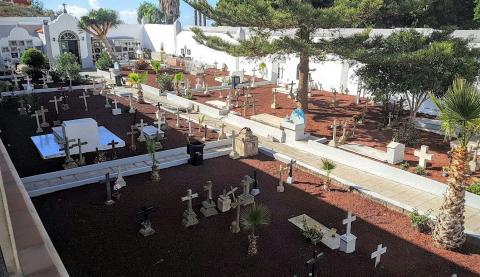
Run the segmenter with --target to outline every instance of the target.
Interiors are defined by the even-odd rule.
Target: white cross
[[[55,95],[53,100],[49,100],[50,103],[54,103],[55,107],[56,113],[59,114],[58,106],[58,102],[62,101],[63,100],[63,96],[60,96],[58,99],[57,96],[56,97]]]
[[[44,131],[43,130],[40,125],[39,117],[40,113],[37,109],[35,112],[35,114],[32,114],[31,117],[35,117],[36,118],[37,128],[36,133],[40,133]]]
[[[129,113],[134,113],[135,111],[132,104],[132,96],[133,95],[129,94],[129,106],[130,108]]]
[[[48,111],[48,109],[44,109],[44,105],[43,107],[42,105],[39,111],[41,113],[42,119],[42,124],[41,122],[42,127],[47,127],[50,125],[46,122],[45,113],[49,112]]]
[[[179,123],[180,112],[179,108],[177,108],[176,115],[176,128],[179,128],[180,124]]]
[[[105,108],[109,108],[111,107],[108,96],[108,92],[106,92],[104,93],[105,99]]]
[[[91,96],[87,95],[86,96],[87,89],[84,89],[83,93],[82,91],[82,96],[79,96],[79,98],[83,98],[85,109],[85,111],[89,111],[88,110],[87,98]]]
[[[389,111],[388,118],[388,126],[391,126],[391,120],[393,117],[392,113],[390,112]]]
[[[181,198],[181,201],[188,201],[188,212],[193,212],[192,205],[192,199],[196,198],[198,197],[198,193],[192,194],[192,190],[190,189],[188,189],[187,192],[187,196]]]
[[[146,139],[144,134],[143,131],[145,125],[143,119],[140,120],[139,129],[140,134],[139,137],[136,139],[141,142],[146,140],[144,139]]]
[[[114,99],[114,103],[115,109],[118,109],[118,104],[117,99]]]
[[[377,267],[380,262],[381,255],[385,253],[386,253],[387,247],[383,247],[382,249],[382,244],[380,244],[377,246],[377,250],[372,253],[371,254],[371,259],[374,259],[375,257],[375,267]]]
[[[419,159],[419,166],[423,168],[426,168],[427,164],[427,161],[431,161],[433,155],[427,153],[429,149],[429,147],[425,145],[422,145],[420,150],[418,150],[418,149],[414,151],[414,156],[418,157]]]
[[[332,132],[333,132],[332,139],[333,141],[337,141],[336,140],[337,126],[340,126],[338,125],[337,124],[337,120],[334,120],[334,122],[332,126],[333,130]]]
[[[356,216],[352,216],[352,213],[349,211],[348,210],[348,214],[347,218],[342,221],[342,223],[347,225],[346,234],[349,235],[351,234],[351,223],[356,220]]]

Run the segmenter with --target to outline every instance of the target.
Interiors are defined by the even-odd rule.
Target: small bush
[[[135,62],[135,69],[140,70],[144,70],[148,69],[149,65],[149,63],[143,59],[140,59]]]
[[[303,225],[304,229],[302,233],[304,237],[314,245],[316,245],[321,241],[323,237],[323,233],[321,231],[314,228],[311,228],[307,225],[305,220],[304,219]]]
[[[12,84],[8,81],[0,81],[0,92],[4,92],[11,91],[12,87]]]
[[[480,195],[480,183],[475,182],[473,183],[468,187],[465,189],[469,192],[477,195]]]
[[[40,70],[45,67],[46,63],[47,63],[47,59],[43,53],[38,50],[34,48],[29,48],[23,52],[20,58],[20,62],[27,65],[32,68],[38,70]]]
[[[159,85],[160,90],[162,93],[166,91],[173,91],[173,80],[172,76],[167,75],[169,74],[163,73],[165,74],[158,75],[156,79],[156,80]]]
[[[423,214],[423,215],[418,212],[418,210],[414,209],[409,215],[412,226],[416,228],[418,230],[423,233],[428,233],[431,231],[433,224],[432,220],[430,218],[431,210],[428,210],[427,213]]]
[[[96,62],[95,65],[97,69],[105,71],[113,67],[113,63],[111,59],[107,53],[106,52],[102,52]]]
[[[424,168],[419,165],[418,164],[415,168],[415,174],[422,176],[425,176],[426,174],[426,172]]]
[[[407,171],[408,171],[408,170],[410,166],[408,162],[409,161],[405,161],[400,165],[400,169]]]

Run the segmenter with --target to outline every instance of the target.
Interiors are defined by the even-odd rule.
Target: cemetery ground
[[[336,97],[337,101],[337,108],[331,105],[333,97],[332,92],[315,90],[309,98],[309,110],[306,115],[307,121],[306,132],[318,137],[324,137],[332,140],[332,130],[331,126],[336,118],[339,125],[337,129],[337,138],[342,135],[340,121],[348,120],[350,122],[348,130],[351,133],[353,116],[362,112],[366,99],[362,99],[359,105],[355,105],[355,96],[338,93]],[[448,177],[442,176],[442,167],[449,165],[448,152],[450,148],[449,142],[445,142],[443,136],[418,130],[420,135],[418,146],[405,146],[405,159],[410,165],[409,171],[413,173],[418,162],[418,157],[414,156],[414,151],[422,145],[429,145],[429,153],[433,153],[433,158],[426,169],[426,177],[445,183]],[[382,121],[381,106],[369,106],[363,124],[357,124],[353,137],[348,139],[346,143],[355,143],[375,148],[382,151],[386,151],[386,147],[392,139],[394,130],[390,128],[378,129],[379,125]],[[255,115],[265,113],[282,118],[289,116],[296,107],[294,100],[289,98],[287,94],[278,93],[276,98],[279,109],[272,109],[271,105],[273,101],[272,90],[275,86],[261,86],[250,91],[256,102]],[[201,103],[214,100],[226,101],[228,90],[210,92],[207,97],[201,93],[194,93],[194,100]],[[239,107],[235,107],[236,101],[232,101],[233,109],[238,115],[243,115],[243,109],[244,97],[239,96]],[[246,118],[253,115],[253,108],[246,109]],[[471,177],[480,177],[478,172]],[[408,112],[404,111],[404,117],[408,116]]]
[[[314,250],[325,252],[316,265],[318,276],[449,276],[456,273],[460,276],[474,276],[480,273],[480,249],[466,244],[460,253],[433,248],[431,236],[420,233],[411,227],[408,217],[361,196],[337,187],[327,193],[317,186],[322,183],[322,179],[295,168],[293,174],[296,181],[293,186],[287,185],[284,193],[276,193],[278,161],[260,154],[253,158],[234,160],[224,157],[204,161],[203,166],[184,165],[160,170],[160,183],[152,183],[149,173],[126,177],[127,186],[121,190],[121,200],[110,206],[105,206],[105,185],[98,183],[36,197],[32,200],[53,243],[71,276],[294,276],[306,276],[305,262],[311,258]],[[247,256],[248,231],[232,234],[228,228],[236,215],[234,209],[205,219],[199,211],[201,202],[207,197],[203,187],[209,180],[213,182],[213,195],[215,202],[218,195],[231,186],[238,186],[244,174],[252,175],[257,169],[257,178],[261,193],[255,197],[257,203],[266,205],[271,211],[272,220],[270,224],[257,228],[259,255],[251,257]],[[352,233],[358,237],[355,253],[346,254],[337,250],[333,251],[321,244],[314,246],[303,238],[300,230],[287,220],[292,217],[306,214],[328,227],[337,229],[340,235],[346,231],[342,221],[346,216],[348,210],[358,217],[352,224]],[[192,201],[200,223],[187,229],[181,224],[182,214],[187,205],[179,199],[186,195],[188,188],[200,196]],[[150,217],[155,234],[145,238],[137,232],[141,226],[135,222],[135,215],[141,207],[154,207]],[[370,255],[380,243],[387,247],[387,253],[382,256],[380,268],[375,269]]]
[[[2,131],[0,135],[8,150],[10,156],[18,172],[21,177],[30,176],[53,171],[62,170],[62,164],[66,158],[58,158],[43,160],[29,137],[39,135],[35,133],[36,128],[36,120],[28,115],[20,115],[17,109],[19,107],[18,100],[13,99],[1,105],[0,114],[0,127]],[[105,108],[105,97],[101,95],[94,95],[89,91],[90,95],[87,99],[88,105],[88,113],[85,109],[83,100],[79,98],[84,91],[74,91],[70,93],[66,92],[70,109],[66,111],[60,111],[58,117],[61,121],[83,118],[92,118],[96,120],[99,126],[104,126],[127,143],[125,147],[116,149],[118,158],[123,158],[147,153],[145,142],[135,142],[138,149],[134,152],[130,151],[131,137],[126,133],[131,131],[130,127],[133,123],[134,114],[129,113],[129,99],[121,96],[109,95],[110,101],[113,108],[113,100],[117,99],[118,107],[122,109],[122,114],[114,116],[110,108]],[[169,129],[165,132],[166,140],[162,141],[164,150],[186,146],[185,136],[188,132],[188,125],[185,120],[180,119],[180,128],[175,128],[176,118],[174,114],[166,113]],[[43,105],[49,111],[46,115],[46,119],[51,125],[56,116],[54,103],[48,103],[56,96],[62,95],[56,92],[49,93],[41,93],[33,95],[38,101],[38,108]],[[152,125],[156,118],[155,113],[157,108],[150,104],[139,104],[132,100],[133,107],[138,110],[136,123],[143,119],[146,124]],[[198,125],[192,122],[192,127],[195,139],[203,138],[203,131],[198,133]],[[87,165],[92,164],[96,153],[84,153]],[[218,136],[212,130],[208,130],[207,141],[216,140]],[[52,129],[48,126],[42,134],[52,133]],[[111,150],[106,150],[105,155],[110,158]]]

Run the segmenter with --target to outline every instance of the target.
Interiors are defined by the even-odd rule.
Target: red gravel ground
[[[314,91],[313,95],[310,99],[309,104],[309,111],[307,114],[307,125],[306,132],[319,137],[332,138],[332,131],[330,127],[333,123],[334,118],[338,121],[351,120],[354,114],[361,112],[365,104],[364,98],[359,106],[355,105],[355,97],[351,95],[347,95],[337,94],[338,107],[334,108],[331,106],[332,98],[332,93],[324,91]],[[448,157],[447,153],[450,149],[449,143],[444,141],[444,137],[436,134],[420,131],[420,142],[418,146],[414,147],[406,147],[405,154],[405,160],[409,162],[411,167],[408,171],[413,172],[418,162],[418,158],[413,155],[415,149],[420,148],[420,145],[429,145],[429,152],[433,154],[433,158],[427,169],[427,177],[442,182],[446,183],[447,178],[442,176],[442,167],[449,165]],[[387,146],[393,135],[393,130],[380,130],[376,127],[381,120],[381,107],[377,106],[373,106],[368,108],[366,119],[363,124],[357,126],[354,137],[347,141],[376,148],[385,151]],[[273,100],[271,91],[274,86],[267,86],[254,89],[250,92],[254,97],[256,101],[256,114],[267,113],[280,117],[289,116],[296,107],[294,101],[288,98],[287,94],[278,93],[277,96],[278,109],[272,109],[270,106]],[[196,95],[194,100],[202,103],[213,100],[225,100],[219,99],[220,92],[213,92],[210,96]],[[253,109],[248,109],[245,117],[253,116]],[[241,115],[244,109],[236,107],[235,111]],[[337,135],[341,136],[341,128],[337,128]],[[223,90],[222,94],[224,97],[229,93]],[[243,105],[243,97],[240,97],[240,105]],[[477,173],[472,176],[478,177],[480,174]]]
[[[359,195],[337,189],[330,192],[322,192],[316,185],[322,182],[320,178],[295,169],[294,176],[297,182],[293,187],[287,185],[285,193],[277,193],[275,188],[277,180],[273,173],[280,163],[260,155],[254,158],[235,161],[225,157],[205,161],[203,166],[196,167],[185,165],[162,170],[160,184],[152,184],[148,174],[126,177],[127,187],[123,189],[120,201],[111,206],[105,206],[105,185],[94,184],[34,198],[33,202],[60,256],[71,276],[283,276],[306,276],[305,262],[311,257],[314,248],[325,253],[317,266],[319,276],[450,276],[456,272],[459,276],[478,276],[480,272],[480,249],[468,245],[459,253],[434,248],[429,236],[418,232],[411,227],[407,216],[398,213]],[[272,223],[257,229],[259,253],[256,257],[247,257],[247,232],[232,234],[228,229],[235,215],[233,211],[207,218],[199,213],[200,203],[205,197],[202,186],[209,180],[213,181],[215,199],[225,186],[238,185],[245,174],[252,174],[256,168],[262,193],[255,200],[269,207],[272,213]],[[356,252],[348,254],[338,251],[332,251],[322,245],[313,246],[305,241],[297,228],[286,219],[305,213],[327,226],[344,232],[346,227],[340,223],[349,210],[358,216],[352,227],[352,233],[358,237]],[[199,217],[200,223],[186,230],[181,224],[182,214],[187,205],[179,200],[190,188],[201,196],[194,200],[193,206]],[[140,227],[135,222],[135,214],[143,206],[153,206],[155,210],[151,215],[152,227],[157,231],[153,236],[146,238],[137,233]],[[370,255],[380,243],[388,248],[379,269],[375,270]]]
[[[43,160],[38,153],[29,137],[36,135],[36,119],[29,116],[22,116],[15,110],[18,106],[17,101],[13,99],[1,106],[0,113],[0,127],[2,131],[0,135],[3,141],[7,146],[9,154],[20,175],[24,177],[63,169],[62,164],[65,158]],[[133,152],[129,149],[131,138],[127,135],[133,122],[134,115],[128,113],[129,105],[128,98],[112,96],[110,98],[117,98],[119,107],[123,110],[123,114],[116,116],[112,115],[110,108],[105,108],[105,97],[91,95],[88,99],[89,112],[85,112],[83,101],[78,96],[82,95],[82,91],[74,91],[69,94],[68,102],[71,110],[59,113],[59,119],[66,120],[91,117],[95,119],[99,126],[104,126],[126,142],[126,147],[117,149],[118,158],[128,157],[147,153],[145,143],[136,142],[137,150]],[[167,140],[163,144],[165,150],[186,146],[185,135],[188,131],[188,125],[185,120],[180,120],[181,125],[179,129],[175,129],[176,117],[172,114],[167,114],[167,120],[170,127],[166,133]],[[157,108],[149,104],[139,104],[134,101],[134,108],[138,109],[137,124],[142,119],[151,126],[155,120],[155,112]],[[46,115],[47,120],[51,125],[55,117],[54,103],[47,103],[56,95],[60,97],[60,93],[37,93],[39,103],[50,110]],[[87,164],[92,164],[96,153],[85,154]],[[208,141],[217,140],[217,134],[209,130],[207,136]],[[195,139],[202,139],[203,131],[201,133],[195,132]],[[51,128],[44,128],[44,134],[52,133]],[[197,127],[197,124],[192,124],[192,127]],[[110,151],[106,151],[109,157]]]

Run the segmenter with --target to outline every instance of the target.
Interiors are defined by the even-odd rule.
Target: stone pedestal
[[[112,114],[114,115],[118,115],[122,114],[122,112],[120,108],[116,108],[118,109],[112,109]]]
[[[405,145],[397,142],[390,142],[387,146],[386,161],[390,164],[396,164],[400,163],[404,161]]]
[[[276,190],[277,188],[277,192],[284,192],[285,187],[284,187],[283,183],[278,185],[277,184]]]
[[[215,203],[213,202],[203,201],[202,203],[202,207],[200,210],[200,211],[205,217],[209,217],[218,214],[218,212],[215,207]]]
[[[291,121],[283,121],[281,124],[281,128],[282,126],[285,134],[285,142],[292,142],[306,139],[308,136],[308,134],[305,134],[305,124],[303,123],[295,123]]]
[[[258,137],[254,136],[251,130],[247,128],[243,128],[240,132],[235,138],[235,152],[241,157],[249,157],[254,156],[258,154]]]
[[[217,199],[217,208],[222,212],[226,212],[230,210],[231,208],[231,198],[227,196],[228,197],[224,197],[223,195],[219,195],[221,196]]]
[[[340,237],[340,246],[339,250],[346,253],[351,253],[355,251],[356,241],[356,236],[352,234],[345,234]]]
[[[195,225],[199,223],[196,213],[192,211],[193,212],[189,212],[188,210],[184,211],[183,216],[182,224],[186,227],[189,227]]]
[[[287,184],[291,185],[295,182],[294,181],[293,177],[287,177],[287,181],[286,179]]]
[[[151,222],[149,221],[147,221],[142,223],[142,227],[139,231],[139,233],[145,237],[153,235],[155,232],[156,231],[152,228],[151,227]]]

